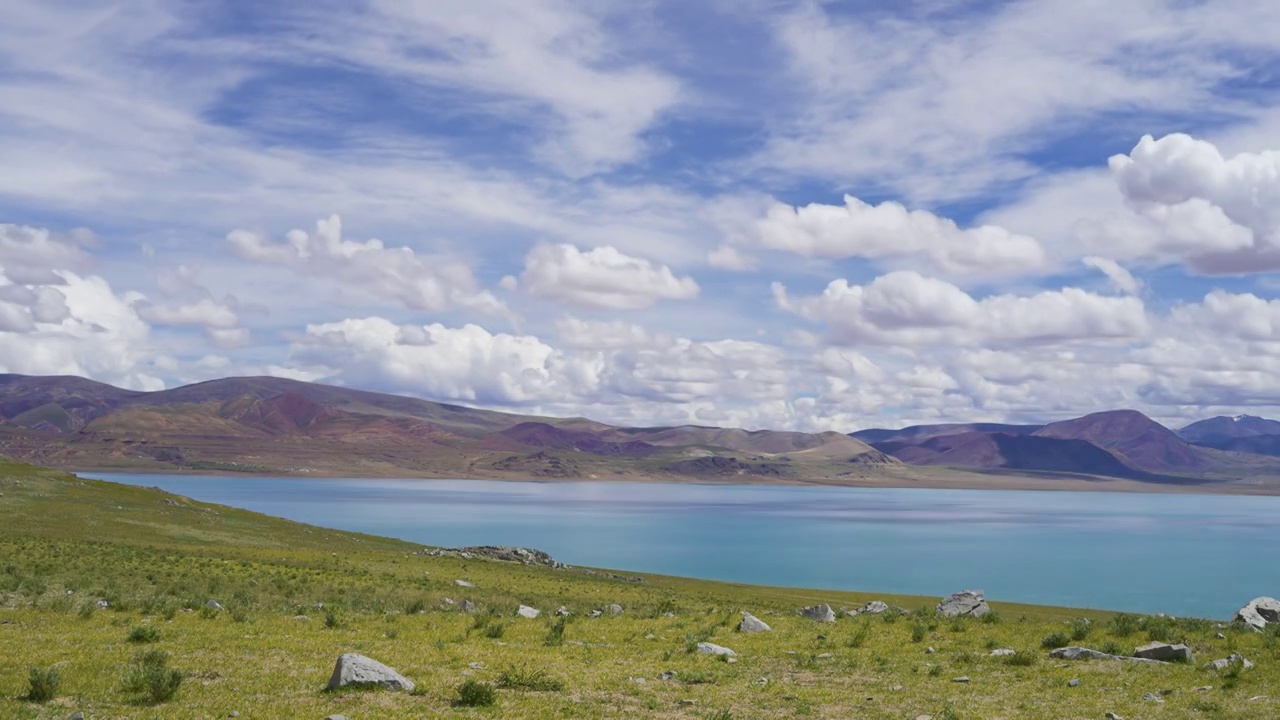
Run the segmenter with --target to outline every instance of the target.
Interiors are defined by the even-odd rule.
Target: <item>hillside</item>
[[[140,720],[219,718],[419,717],[753,719],[782,717],[977,718],[1147,717],[1154,704],[1143,695],[1162,691],[1159,717],[1183,720],[1205,717],[1270,718],[1280,711],[1280,645],[1269,635],[1207,622],[992,602],[987,618],[942,618],[933,609],[940,598],[740,585],[627,573],[550,567],[427,552],[421,545],[313,527],[147,489],[84,479],[0,460],[0,591],[0,718],[66,718],[79,711],[88,717]],[[1240,674],[1183,664],[1053,660],[1045,646],[1076,643],[1126,655],[1152,637],[1186,640],[1201,662],[1241,652],[1257,666]],[[414,691],[324,690],[337,657],[358,652],[395,668],[416,685]],[[171,697],[159,700],[125,682],[144,653],[161,653],[180,681]],[[817,603],[856,610],[874,599],[905,609],[815,623],[796,612]],[[30,668],[57,669],[60,680],[43,704],[26,699]],[[459,687],[470,679],[495,692],[491,708],[461,707]],[[772,628],[755,634],[734,631],[747,610]],[[733,648],[733,662],[695,651],[700,641]],[[542,610],[533,620],[516,614],[520,605]]]
[[[1227,451],[1273,456],[1280,456],[1280,422],[1254,416],[1241,415],[1230,417],[1221,416],[1192,423],[1176,432],[1184,440],[1195,445]]]
[[[1173,432],[1137,411],[1129,410],[1118,410],[1090,414],[1080,418],[1049,424],[1034,433],[1036,437],[1083,440],[1116,453],[1134,467],[1150,472],[1182,472],[1203,469],[1209,464],[1203,453],[1180,438]]]
[[[71,469],[233,472],[265,474],[479,478],[549,477],[651,480],[765,478],[776,481],[863,481],[878,476],[909,475],[911,470],[853,438],[833,432],[815,434],[700,427],[619,428],[579,418],[530,417],[286,379],[263,377],[228,378],[150,393],[126,391],[79,378],[0,375],[0,452],[47,465]],[[870,462],[849,462],[863,456]]]

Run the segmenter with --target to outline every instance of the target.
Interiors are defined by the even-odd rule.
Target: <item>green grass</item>
[[[421,545],[328,530],[138,489],[0,462],[0,658],[0,718],[64,718],[80,708],[97,717],[143,720],[229,717],[320,718],[337,713],[348,717],[675,718],[900,718],[928,714],[937,719],[1103,717],[1105,713],[1176,720],[1280,717],[1280,633],[1239,632],[1202,621],[994,603],[1005,622],[938,620],[931,611],[938,598],[761,587],[652,576],[645,583],[477,560],[415,554]],[[1091,620],[1084,645],[1129,653],[1153,634],[1189,641],[1201,663],[1240,652],[1257,666],[1213,672],[1197,666],[1050,660],[1040,641],[1055,632],[1070,640],[1082,617]],[[337,656],[355,651],[394,667],[417,684],[415,692],[323,692]],[[795,615],[796,608],[821,603],[854,609],[875,598],[913,610],[899,621],[867,615],[820,626]],[[703,639],[738,652],[735,664],[685,650]],[[734,633],[741,610],[748,610],[774,627],[769,633]],[[627,612],[593,619],[586,613],[614,602]],[[532,621],[514,615],[520,603],[544,610]],[[1165,689],[1174,690],[1157,708],[1141,696]],[[140,646],[128,640],[142,627],[159,633]],[[463,704],[463,687],[473,700],[492,699],[497,707]],[[466,599],[484,610],[471,616],[457,608]],[[990,648],[1015,648],[1015,657],[991,657]],[[226,612],[200,612],[211,598],[227,608]],[[567,619],[553,616],[562,604],[574,613]],[[458,588],[453,580],[465,577],[477,588]]]

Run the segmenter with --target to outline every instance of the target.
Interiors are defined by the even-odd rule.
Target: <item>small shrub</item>
[[[422,613],[426,607],[425,601],[419,598],[408,603],[405,607],[404,614],[409,615],[416,615]]]
[[[1082,618],[1077,618],[1071,622],[1071,639],[1074,641],[1083,641],[1088,637],[1092,630],[1092,623],[1086,619]]]
[[[897,608],[890,608],[881,615],[884,622],[890,624],[896,623],[902,616],[902,614]]]
[[[466,707],[486,707],[494,705],[497,699],[497,694],[493,685],[477,681],[469,678],[457,687],[457,697],[454,702],[455,706]]]
[[[929,631],[927,625],[921,623],[917,623],[913,625],[911,636],[912,642],[921,642],[925,637]]]
[[[95,603],[86,603],[78,610],[78,615],[82,620],[87,620],[93,617],[97,609]]]
[[[986,624],[1000,624],[1003,620],[999,613],[994,610],[993,610],[982,616],[981,621]]]
[[[507,626],[501,623],[495,623],[487,626],[484,630],[484,636],[491,639],[498,639],[504,636]]]
[[[394,628],[389,629],[384,632],[386,639],[394,640],[398,638],[398,630]]]
[[[542,692],[558,692],[564,690],[564,682],[549,676],[544,669],[529,669],[523,666],[518,668],[513,667],[503,671],[497,682],[498,688]]]
[[[342,627],[342,621],[334,611],[330,610],[326,612],[324,620],[324,626],[329,629],[338,629]]]
[[[728,709],[720,709],[722,710],[715,711],[705,716],[705,720],[733,720],[734,717],[732,711]]]
[[[949,630],[954,633],[961,633],[967,631],[967,625],[964,619],[959,616],[954,617],[949,624]]]
[[[132,628],[127,637],[128,642],[139,644],[155,643],[160,640],[161,634],[158,628],[144,625]]]
[[[168,668],[168,654],[160,649],[139,653],[135,658],[134,664],[130,666],[123,681],[122,688],[125,693],[136,696],[140,702],[148,704],[160,704],[172,699],[180,687],[184,677],[180,671]]]
[[[948,702],[938,716],[939,720],[959,720],[959,715],[950,702]]]
[[[1004,664],[1017,667],[1028,667],[1033,666],[1037,663],[1038,659],[1034,653],[1026,652],[1020,652],[1013,655],[1003,657]]]
[[[1221,671],[1222,683],[1222,689],[1227,690],[1234,689],[1240,683],[1244,669],[1243,661],[1239,658],[1235,658]]]
[[[848,639],[846,643],[850,648],[860,648],[868,641],[871,635],[871,627],[863,622],[858,628]]]
[[[942,672],[942,665],[932,665],[927,673],[931,677],[937,677],[941,676]]]
[[[547,647],[557,647],[563,644],[567,622],[567,618],[560,616],[549,628],[544,643]]]
[[[1041,647],[1047,649],[1055,649],[1068,646],[1072,640],[1063,632],[1053,632],[1043,638],[1041,642]]]
[[[54,699],[57,695],[61,681],[61,673],[57,667],[41,668],[33,666],[29,668],[28,681],[28,690],[25,699],[31,702],[42,704]]]
[[[1110,639],[1098,648],[1101,652],[1112,655],[1122,656],[1125,654],[1125,650],[1116,642]]]

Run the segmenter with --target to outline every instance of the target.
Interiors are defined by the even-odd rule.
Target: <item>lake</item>
[[[965,588],[985,589],[989,599],[1229,619],[1249,598],[1280,594],[1280,566],[1271,555],[1280,535],[1280,497],[1107,493],[576,482],[571,483],[134,475],[97,473],[87,476],[163,489],[200,500],[234,506],[321,526],[393,537],[438,546],[497,544],[536,547],[569,564],[760,584],[940,596]]]

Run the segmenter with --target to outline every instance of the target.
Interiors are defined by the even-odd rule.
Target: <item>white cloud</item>
[[[710,266],[720,269],[733,271],[746,272],[758,269],[760,264],[758,259],[743,253],[738,249],[730,245],[721,245],[707,253],[707,261]]]
[[[1147,319],[1142,301],[1134,297],[1103,297],[1075,288],[1040,292],[1030,296],[997,295],[977,300],[954,285],[910,271],[897,271],[879,277],[866,286],[855,286],[842,279],[831,282],[820,296],[791,298],[781,284],[774,284],[777,305],[809,320],[826,325],[839,342],[902,345],[1009,343],[1017,344],[1136,338],[1147,332]]]
[[[182,305],[154,305],[147,303],[140,303],[138,307],[138,315],[148,322],[161,325],[194,326],[217,329],[227,329],[236,327],[239,323],[239,319],[234,311],[226,305],[206,299],[194,303]]]
[[[1135,295],[1139,293],[1143,287],[1142,283],[1138,280],[1126,269],[1113,260],[1097,256],[1087,256],[1081,261],[1087,266],[1098,270],[1106,276],[1116,290],[1124,294]]]
[[[17,284],[57,284],[61,281],[55,271],[80,269],[86,265],[88,258],[80,244],[88,237],[85,233],[63,238],[54,237],[47,229],[0,223],[0,268],[10,281]]]
[[[689,300],[698,297],[700,288],[692,277],[677,277],[669,267],[627,255],[610,246],[597,247],[585,252],[570,244],[544,245],[534,247],[526,257],[524,270],[517,282],[505,281],[506,287],[518,287],[529,294],[576,306],[620,310],[646,309],[662,299]]]
[[[816,204],[796,208],[776,201],[756,226],[757,242],[766,248],[825,258],[890,258],[917,257],[936,270],[953,274],[1026,274],[1044,269],[1047,264],[1046,253],[1035,239],[990,224],[962,230],[953,221],[922,210],[910,211],[898,203],[889,201],[873,206],[846,194],[843,206]]]
[[[493,313],[506,313],[505,306],[489,292],[481,290],[470,268],[461,262],[449,258],[421,256],[408,247],[387,248],[377,239],[358,242],[343,239],[340,217],[334,215],[325,220],[319,220],[314,235],[298,229],[289,232],[284,243],[274,243],[259,234],[246,230],[235,230],[228,235],[228,241],[238,255],[248,260],[285,266],[302,275],[336,280],[353,289],[396,301],[414,310],[439,311],[456,305]]]

